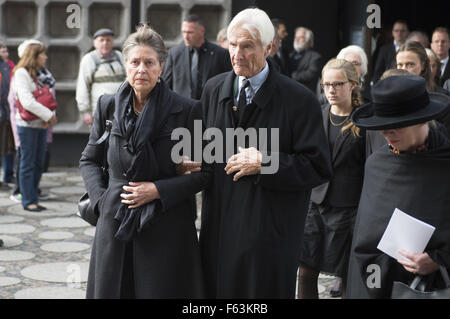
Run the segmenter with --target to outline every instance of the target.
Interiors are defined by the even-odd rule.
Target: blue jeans
[[[19,176],[20,188],[22,196],[22,206],[25,207],[29,205],[38,203],[38,189],[45,162],[46,143],[47,129],[25,127],[17,126],[17,129],[20,141],[20,163]]]
[[[2,158],[3,178],[3,182],[7,183],[11,183],[13,181],[14,173],[14,165],[15,153],[11,153],[13,154],[4,155]]]

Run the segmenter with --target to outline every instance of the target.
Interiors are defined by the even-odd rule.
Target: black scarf
[[[169,115],[172,104],[172,99],[169,88],[161,79],[152,90],[140,116],[135,118],[133,108],[133,89],[130,84],[126,82],[120,87],[115,99],[116,106],[113,121],[113,127],[110,133],[126,140],[126,146],[128,150],[133,156],[131,164],[125,173],[127,180],[135,182],[152,181],[157,180],[159,173],[159,169],[154,150],[152,145],[161,129],[164,125]],[[120,240],[125,241],[131,240],[136,233],[141,231],[146,224],[155,216],[157,209],[157,205],[156,200],[152,202],[140,207],[133,209],[129,209],[127,204],[121,204],[115,216],[120,225],[115,237]]]
[[[40,69],[37,70],[37,81],[39,82],[40,86],[48,86],[49,88],[53,88],[55,84],[55,79],[48,69],[44,68]]]

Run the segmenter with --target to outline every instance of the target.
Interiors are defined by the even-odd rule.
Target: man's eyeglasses
[[[334,89],[341,89],[345,84],[349,82],[350,81],[345,81],[347,82],[342,82],[326,83],[322,83],[320,84],[321,86],[324,90],[328,90],[332,87]]]

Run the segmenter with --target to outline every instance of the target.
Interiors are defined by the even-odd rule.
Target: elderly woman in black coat
[[[427,291],[443,288],[445,282],[441,276],[440,267],[450,268],[450,220],[448,216],[450,204],[450,140],[434,125],[432,120],[438,118],[442,112],[446,112],[450,104],[450,97],[436,93],[427,93],[426,82],[422,77],[414,75],[390,76],[372,87],[373,102],[362,107],[353,113],[352,120],[356,126],[368,130],[379,131],[389,143],[372,154],[366,161],[363,186],[357,214],[349,264],[347,290],[349,299],[390,298],[395,282],[409,283],[418,275],[423,276],[427,285]],[[400,246],[398,252],[404,259],[395,259],[378,249],[378,245],[396,208],[436,228],[424,251],[409,252]]]
[[[162,37],[145,24],[127,38],[123,46],[127,79],[114,96],[103,96],[99,101],[88,144],[82,154],[80,167],[90,199],[99,215],[90,263],[86,298],[199,298],[203,296],[202,278],[195,221],[195,208],[192,196],[204,187],[204,173],[199,172],[177,176],[175,163],[171,155],[172,148],[175,142],[171,140],[171,133],[176,128],[182,127],[192,129],[194,119],[202,117],[197,114],[198,102],[184,98],[171,91],[160,77],[167,54]],[[104,120],[108,118],[108,113],[113,113],[112,128],[108,143],[95,143],[105,131]],[[105,154],[108,166],[108,182],[104,181],[102,169]]]

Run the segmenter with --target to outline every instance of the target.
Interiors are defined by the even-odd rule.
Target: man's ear
[[[267,46],[264,53],[265,57],[268,58],[266,57],[270,54],[273,44],[271,41]]]
[[[204,26],[199,24],[200,31],[202,34],[204,36],[206,32],[206,30]]]

